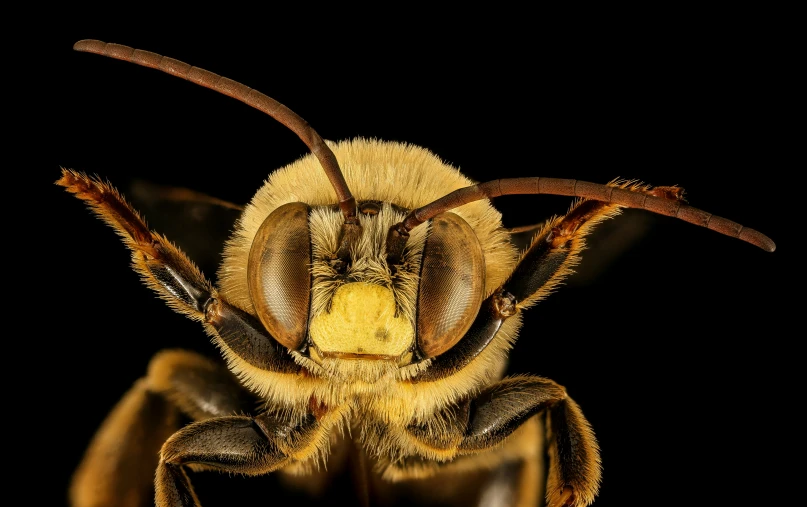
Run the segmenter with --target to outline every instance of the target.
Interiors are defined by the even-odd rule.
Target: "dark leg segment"
[[[433,425],[427,432],[422,426],[412,426],[407,429],[413,437],[432,447],[446,448],[458,440],[455,432],[462,432],[460,442],[457,447],[458,455],[473,454],[490,450],[502,442],[531,417],[540,413],[548,414],[550,431],[548,440],[550,461],[546,495],[549,506],[585,506],[592,502],[598,490],[601,476],[599,450],[593,431],[575,402],[567,396],[563,387],[548,379],[530,376],[507,378],[489,387],[477,397],[458,408],[454,408],[443,419],[460,422],[456,425],[445,426],[445,433],[436,432]],[[462,420],[467,421],[463,430]]]
[[[460,341],[447,351],[433,359],[430,367],[416,378],[413,382],[425,382],[438,380],[454,374],[462,369],[476,357],[489,344],[500,328],[505,319],[516,312],[515,299],[511,294],[498,291],[487,298],[482,304],[473,324]]]
[[[579,407],[572,399],[568,398],[550,408],[549,415],[550,430],[548,439],[549,447],[549,471],[547,483],[547,498],[549,506],[559,505],[566,506],[589,505],[597,494],[601,477],[599,449],[592,430]]]
[[[551,221],[534,237],[531,245],[504,286],[515,296],[522,308],[528,300],[530,304],[544,298],[564,278],[571,272],[570,268],[577,262],[579,254],[584,246],[583,239],[596,224],[618,213],[618,207],[597,201],[583,201],[576,206],[564,217]]]
[[[159,452],[165,441],[179,428],[181,412],[198,421],[218,416],[252,412],[256,404],[254,398],[240,386],[230,372],[223,366],[192,352],[172,350],[162,352],[155,356],[150,363],[147,376],[137,381],[112,411],[98,430],[72,480],[70,492],[71,504],[75,507],[136,507],[153,505],[154,489],[154,472],[159,462]]]
[[[472,402],[468,423],[460,450],[465,451],[479,451],[488,449],[500,443],[530,417],[540,411],[553,406],[565,400],[566,394],[563,388],[550,380],[537,377],[517,377],[505,379],[491,386],[484,391]]]
[[[454,347],[433,359],[431,366],[414,381],[416,382],[440,380],[453,374],[476,358],[495,336],[505,319],[545,298],[571,273],[573,268],[579,261],[579,256],[585,246],[585,237],[599,223],[619,213],[620,205],[590,200],[584,200],[577,203],[566,216],[549,221],[541,227],[531,226],[523,229],[535,235],[509,279],[483,303],[472,326],[466,334]],[[674,187],[658,187],[652,190],[645,186],[613,183],[612,186],[634,192],[668,199],[674,201],[682,198],[681,189]]]
[[[257,319],[230,305],[220,297],[212,285],[183,253],[164,237],[149,230],[142,218],[123,198],[116,189],[101,181],[71,170],[63,170],[62,178],[55,182],[82,200],[103,220],[116,230],[132,253],[133,267],[142,277],[147,286],[154,290],[172,309],[204,324],[213,332],[237,355],[252,365],[269,371],[290,372],[300,370],[293,360],[267,332]]]
[[[165,350],[156,355],[149,364],[148,379],[151,390],[159,393],[169,400],[184,413],[192,419],[198,421],[216,417],[254,413],[258,405],[259,400],[245,389],[228,369],[221,364],[195,353],[179,350]]]
[[[572,273],[571,269],[579,260],[579,256],[585,246],[585,238],[596,225],[619,214],[621,206],[600,201],[582,200],[572,207],[566,216],[549,221],[539,231],[536,227],[526,228],[537,232],[513,273],[503,287],[517,298],[519,308],[525,308],[543,299],[567,276]],[[612,183],[608,186],[636,193],[638,196],[645,195],[664,198],[673,203],[683,200],[683,190],[677,187],[657,187],[652,189],[645,185],[625,183]]]
[[[257,417],[223,417],[195,423],[185,427],[176,433],[165,443],[160,454],[160,462],[157,469],[155,502],[157,507],[200,507],[194,493],[183,467],[189,466],[195,469],[213,469],[250,475],[262,475],[278,469],[293,459],[306,459],[318,444],[319,424],[314,416],[309,416],[300,422],[289,421],[279,416],[264,414]]]

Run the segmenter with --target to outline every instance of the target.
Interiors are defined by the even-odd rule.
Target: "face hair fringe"
[[[311,319],[328,311],[334,295],[339,287],[347,283],[364,282],[385,287],[393,292],[397,310],[409,321],[414,329],[421,258],[428,231],[428,225],[413,228],[403,254],[403,263],[393,276],[386,260],[386,237],[390,227],[402,220],[406,215],[385,203],[379,213],[373,216],[359,215],[362,232],[360,239],[353,246],[350,257],[357,260],[349,265],[343,276],[329,262],[336,257],[339,233],[344,220],[341,213],[330,208],[314,208],[309,215],[309,224],[312,248],[312,274]]]

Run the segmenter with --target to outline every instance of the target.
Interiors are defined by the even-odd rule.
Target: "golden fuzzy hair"
[[[267,400],[268,405],[285,407],[303,413],[311,396],[330,406],[353,405],[355,399],[364,399],[368,408],[383,414],[386,420],[426,420],[435,410],[474,392],[503,374],[509,350],[520,326],[520,315],[506,320],[491,343],[460,374],[431,382],[409,383],[430,361],[399,367],[392,362],[333,359],[319,363],[293,352],[292,357],[314,375],[307,378],[264,372],[247,364],[217,339],[230,368],[246,386]],[[385,245],[386,231],[404,215],[393,207],[413,209],[429,203],[455,190],[475,183],[425,148],[402,143],[363,139],[329,143],[339,163],[348,185],[357,201],[373,200],[385,203],[377,216],[360,217],[364,233],[355,247],[355,265],[347,275],[391,288],[404,315],[414,324],[419,269],[405,270],[392,279],[386,266]],[[224,261],[219,272],[220,293],[231,303],[251,313],[256,313],[249,295],[247,265],[252,242],[263,221],[279,206],[292,202],[303,202],[312,207],[309,219],[313,250],[312,316],[322,312],[341,282],[335,280],[326,259],[336,251],[339,231],[343,218],[336,208],[335,192],[317,159],[311,154],[273,172],[246,207],[224,252]],[[517,254],[501,224],[501,214],[486,200],[479,200],[452,210],[469,224],[478,238],[485,260],[485,296],[489,295],[502,284],[515,265]],[[428,223],[412,229],[403,260],[418,265],[428,229]]]
[[[408,144],[358,138],[337,143],[327,142],[338,160],[347,184],[357,201],[376,200],[394,204],[402,208],[411,209],[424,205],[453,191],[475,183],[425,148]],[[218,273],[220,291],[229,302],[255,315],[255,310],[249,295],[247,279],[247,265],[252,242],[260,226],[268,215],[280,206],[292,202],[303,202],[313,207],[335,205],[337,201],[335,192],[318,160],[310,154],[272,173],[245,208],[232,236],[225,246],[224,261]],[[501,284],[514,266],[516,253],[509,241],[508,233],[501,228],[501,215],[486,199],[466,204],[451,211],[466,221],[478,236],[486,262],[485,292],[487,296]],[[417,227],[410,234],[416,234]]]
[[[391,227],[405,218],[405,213],[393,209],[387,202],[376,216],[358,215],[363,233],[351,252],[352,261],[343,277],[338,274],[328,261],[336,256],[340,228],[345,219],[340,211],[329,208],[316,208],[311,211],[309,221],[312,249],[312,290],[310,315],[312,319],[327,310],[336,290],[345,283],[360,281],[380,285],[391,290],[398,309],[414,328],[421,256],[427,234],[427,227],[414,228],[403,252],[403,269],[398,269],[393,276],[387,264],[386,249],[386,235]]]

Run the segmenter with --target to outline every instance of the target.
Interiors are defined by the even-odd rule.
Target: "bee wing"
[[[208,276],[215,275],[222,258],[223,247],[243,209],[242,205],[231,203],[188,188],[165,186],[142,180],[134,180],[125,194],[135,208],[139,211],[153,229],[164,235],[178,246]]]

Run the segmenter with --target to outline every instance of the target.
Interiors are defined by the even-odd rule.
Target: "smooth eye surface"
[[[311,284],[309,268],[311,261],[311,250],[308,219],[309,208],[305,203],[295,202],[280,206],[265,219],[254,238],[248,261],[249,292],[261,321],[268,331],[279,343],[292,350],[298,349],[306,336]]]
[[[473,322],[483,298],[485,265],[482,249],[476,236],[467,222],[454,213],[447,212],[438,215],[433,219],[422,257],[421,278],[418,296],[417,339],[420,350],[426,357],[434,357],[450,349],[464,336]]]

